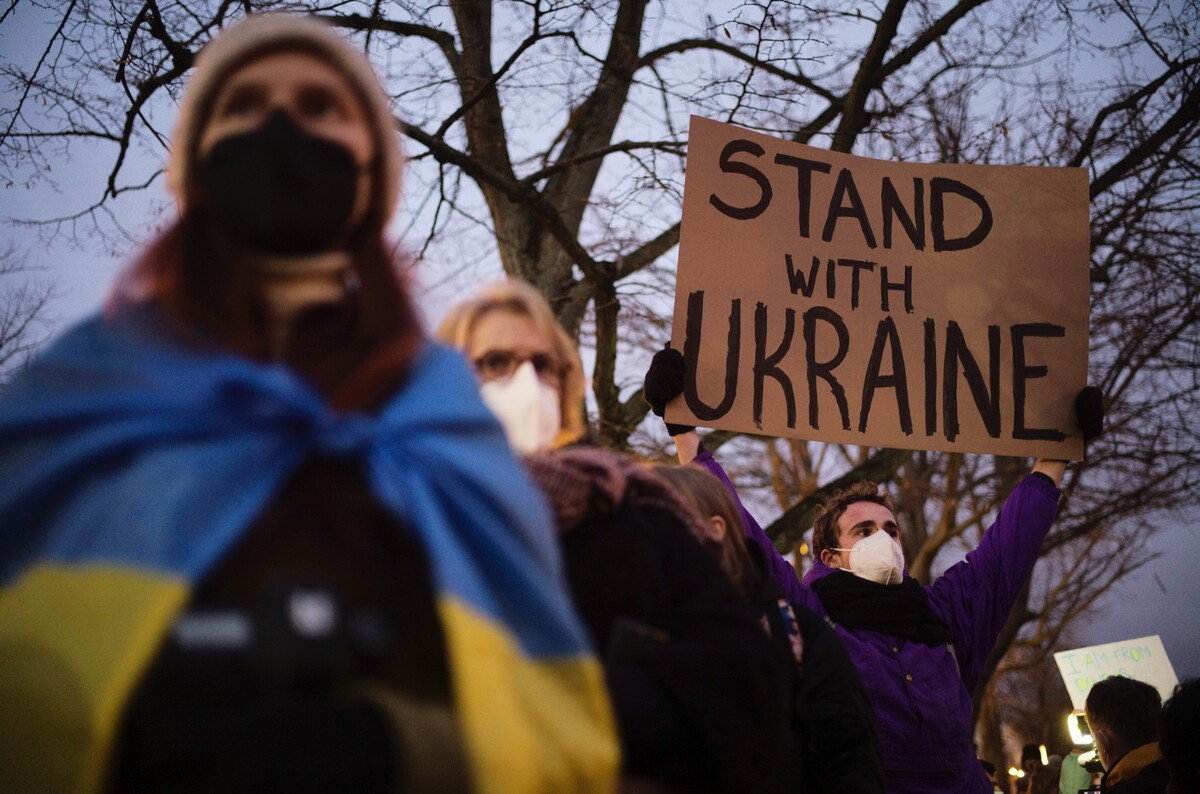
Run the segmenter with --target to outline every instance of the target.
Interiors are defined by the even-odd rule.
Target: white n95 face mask
[[[480,390],[483,401],[499,420],[505,431],[510,446],[519,453],[527,454],[548,449],[560,431],[561,427],[560,396],[556,387],[544,383],[538,378],[532,362],[526,360],[508,377],[483,383]]]
[[[882,530],[878,530],[849,549],[833,549],[834,551],[849,552],[849,571],[860,577],[881,584],[899,583],[902,579],[904,562],[903,551],[898,541]]]

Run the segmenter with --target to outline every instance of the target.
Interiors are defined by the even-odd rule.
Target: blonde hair
[[[718,478],[708,471],[692,465],[654,464],[651,469],[669,484],[690,508],[707,522],[713,515],[722,518],[727,527],[720,545],[720,556],[718,561],[740,595],[748,600],[752,591],[755,570],[747,549],[741,512],[732,496]]]
[[[531,285],[519,280],[510,280],[485,287],[475,296],[460,302],[451,308],[439,325],[435,334],[437,339],[460,350],[466,350],[475,327],[483,316],[494,311],[506,311],[529,318],[539,333],[547,340],[554,355],[562,366],[559,391],[562,428],[553,445],[558,447],[578,439],[585,434],[584,401],[586,382],[577,346],[560,326],[545,298]]]

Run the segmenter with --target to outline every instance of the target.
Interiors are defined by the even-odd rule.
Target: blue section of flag
[[[63,337],[0,394],[0,583],[8,583],[35,561],[132,565],[196,580],[236,541],[295,469],[314,453],[361,459],[375,494],[426,545],[440,595],[458,598],[511,633],[525,653],[533,657],[587,653],[587,639],[569,603],[547,506],[508,449],[501,428],[481,402],[474,377],[458,354],[428,342],[401,390],[377,415],[333,413],[310,387],[285,368],[258,364],[227,353],[198,350],[171,343],[166,322],[151,308],[86,321]]]

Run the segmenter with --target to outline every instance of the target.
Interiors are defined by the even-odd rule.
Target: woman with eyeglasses
[[[628,457],[584,444],[583,398],[585,383],[579,354],[539,292],[527,284],[513,281],[491,287],[450,309],[436,335],[463,351],[477,373],[482,395],[550,503],[558,525],[560,545],[574,602],[602,659],[616,717],[622,753],[624,791],[771,791],[778,785],[788,729],[786,705],[779,693],[780,663],[752,608],[741,600],[720,568],[708,525],[661,478]]]
[[[480,392],[484,401],[501,422],[512,447],[523,455],[561,447],[581,439],[585,435],[584,400],[586,384],[577,348],[557,322],[543,296],[527,283],[512,281],[491,286],[451,308],[439,325],[435,336],[463,352],[480,380]]]

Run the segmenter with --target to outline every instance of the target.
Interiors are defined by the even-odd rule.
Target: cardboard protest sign
[[[1088,693],[1095,683],[1113,675],[1120,675],[1147,683],[1155,687],[1164,701],[1172,695],[1178,679],[1158,635],[1145,637],[1055,653],[1054,657],[1070,696],[1074,708],[1083,711]]]
[[[1074,398],[1087,379],[1089,284],[1088,181],[1083,169],[896,163],[841,154],[797,144],[695,116],[691,124],[671,343],[682,350],[689,366],[684,394],[667,408],[669,422],[861,445],[1079,459],[1084,445],[1074,421]]]

